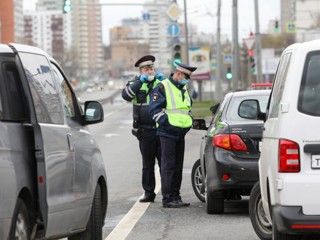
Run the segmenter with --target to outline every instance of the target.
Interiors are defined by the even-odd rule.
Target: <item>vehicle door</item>
[[[29,97],[34,104],[29,108],[33,110],[34,116],[31,120],[34,129],[37,166],[37,177],[39,200],[40,208],[45,230],[45,236],[49,237],[61,234],[68,233],[72,227],[71,225],[74,219],[74,151],[70,139],[71,130],[64,120],[64,111],[62,102],[59,94],[59,90],[54,81],[49,61],[45,55],[23,52],[19,52],[19,56],[23,67],[26,80],[25,89],[28,89]]]
[[[279,132],[282,132],[279,128],[278,120],[280,111],[280,105],[287,76],[289,66],[291,57],[291,51],[283,55],[280,60],[276,74],[274,79],[273,86],[267,108],[267,119],[264,125],[263,137],[262,142],[261,148],[261,152],[259,164],[259,173],[261,181],[265,182],[268,177],[269,172],[273,174],[273,173],[277,172],[278,166],[278,148]],[[267,196],[267,184],[261,184],[261,188],[262,196]],[[265,211],[265,212],[270,213],[266,207],[268,204],[266,199],[262,199]],[[272,167],[273,171],[263,171],[260,169],[270,169]],[[270,187],[274,187],[276,185],[270,184]]]
[[[75,211],[78,215],[74,219],[72,229],[77,229],[84,228],[86,225],[89,217],[90,209],[95,188],[95,183],[93,183],[92,164],[98,164],[93,161],[95,152],[98,151],[97,146],[92,136],[89,132],[86,126],[82,126],[82,109],[70,85],[59,66],[55,63],[51,62],[54,78],[57,81],[59,90],[63,100],[65,120],[66,124],[70,127],[71,131],[69,135],[69,139],[74,155],[75,162],[74,187]]]

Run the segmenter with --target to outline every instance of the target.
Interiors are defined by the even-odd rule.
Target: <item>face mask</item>
[[[154,75],[148,75],[148,81],[153,81],[155,77]]]
[[[178,82],[180,85],[184,85],[188,84],[189,80],[185,79],[181,80],[178,80]]]

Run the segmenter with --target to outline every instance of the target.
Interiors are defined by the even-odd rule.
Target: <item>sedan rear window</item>
[[[232,98],[228,107],[227,112],[226,118],[230,121],[250,121],[250,120],[243,118],[238,115],[238,109],[241,102],[248,99],[254,99],[259,101],[260,107],[262,112],[266,112],[266,108],[268,103],[269,95],[259,95],[255,96],[236,96]]]

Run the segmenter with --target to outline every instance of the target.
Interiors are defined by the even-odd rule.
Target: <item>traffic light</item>
[[[69,13],[71,10],[71,0],[63,0],[63,13]]]
[[[250,60],[251,72],[254,73],[255,71],[255,67],[256,63],[255,65],[255,60],[253,56],[249,58],[251,59]]]
[[[226,78],[229,80],[233,79],[232,78],[232,75],[231,68],[229,65],[227,68]]]
[[[276,19],[275,24],[274,32],[277,33],[279,32],[279,21],[277,20]]]
[[[180,63],[182,62],[181,55],[182,57],[181,52],[181,45],[179,44],[177,44],[173,46],[172,57],[173,55],[173,63],[174,67],[178,66],[176,64],[176,62]]]

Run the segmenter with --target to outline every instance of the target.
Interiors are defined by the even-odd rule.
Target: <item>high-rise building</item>
[[[70,25],[68,28],[68,24],[64,24],[64,21],[68,21],[65,15],[64,17],[61,11],[54,10],[46,11],[40,11],[26,12],[24,17],[25,21],[24,30],[25,28],[25,43],[31,45],[39,47],[58,60],[62,62],[64,54],[68,49],[68,45],[70,44],[70,32],[71,34]]]
[[[296,0],[281,0],[281,8],[280,27],[280,31],[281,33],[285,33],[286,31],[286,25],[290,22],[295,22],[296,20]],[[274,20],[276,20],[275,18]]]
[[[156,57],[156,66],[159,71],[166,73],[170,72],[170,66],[167,61],[170,60],[171,53],[170,48],[170,38],[168,35],[168,28],[170,21],[169,17],[167,16],[166,12],[171,2],[170,0],[152,0],[147,2],[156,4],[154,6],[148,5],[143,7],[144,16],[148,16],[144,19],[143,26],[143,35],[144,39],[147,39],[150,46],[150,53]]]
[[[45,10],[45,11],[50,10],[62,10],[63,2],[62,0],[38,0],[36,3],[36,8],[38,11],[42,11]]]
[[[101,11],[101,6],[98,4],[100,0],[87,0],[85,5],[77,4],[73,5],[71,13],[72,13],[72,47],[78,55],[73,59],[79,62],[77,63],[81,66],[82,72],[80,76],[86,77],[86,79],[95,77],[103,71],[103,53],[102,34]]]
[[[283,33],[287,32],[288,28],[288,24],[293,23],[295,24],[296,37],[296,41],[299,42],[306,41],[319,38],[320,34],[319,27],[320,29],[320,14],[319,16],[320,8],[320,2],[317,0],[281,0],[281,17],[280,21],[281,31]]]
[[[134,63],[140,58],[144,55],[150,54],[149,48],[149,44],[145,40],[141,39],[141,25],[139,20],[135,19],[125,19],[121,22],[123,26],[119,26],[115,27],[110,30],[111,50],[112,71],[115,71],[114,75],[121,75],[125,71],[135,71]]]
[[[303,1],[296,1],[296,26],[298,31],[297,32],[296,37],[297,41],[307,41],[317,39],[320,37],[320,14],[319,16],[320,8],[320,2],[317,0],[305,0]]]
[[[1,0],[0,3],[0,42],[3,43],[15,42],[16,43],[23,43],[24,39],[23,15],[22,0]]]

